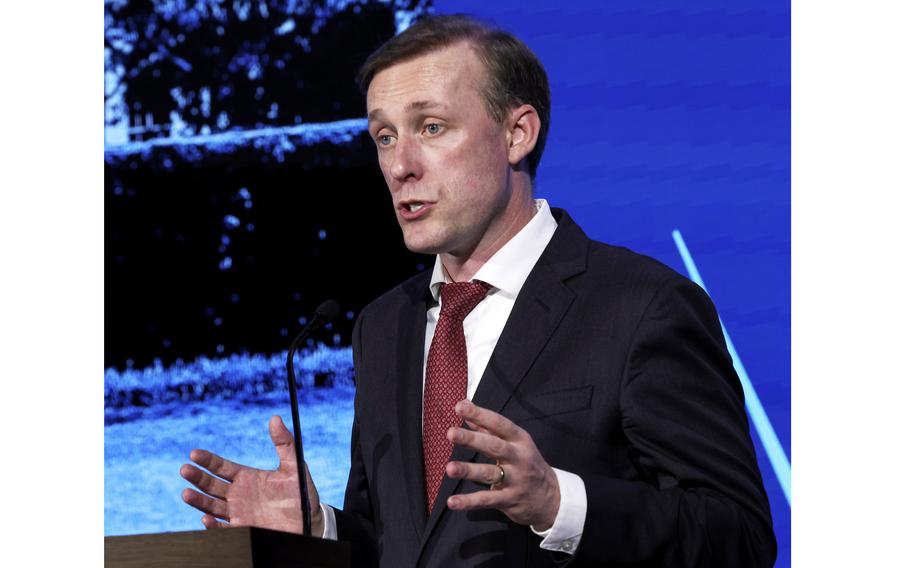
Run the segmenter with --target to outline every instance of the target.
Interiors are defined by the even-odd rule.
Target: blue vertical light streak
[[[721,328],[736,371],[740,379],[744,392],[746,408],[787,501],[789,506],[791,502],[791,464],[770,421],[725,327],[721,321]],[[674,229],[672,235],[689,275],[690,279],[708,293],[707,289],[679,230]]]

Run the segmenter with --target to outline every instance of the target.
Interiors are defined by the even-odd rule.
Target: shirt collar
[[[478,271],[470,281],[479,280],[485,282],[513,299],[517,296],[522,286],[555,232],[557,225],[546,200],[538,198],[535,202],[537,212],[527,224],[492,256]],[[440,256],[437,254],[429,287],[434,300],[438,303],[442,284],[452,282],[444,269]]]

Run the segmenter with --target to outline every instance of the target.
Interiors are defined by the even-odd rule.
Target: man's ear
[[[516,168],[535,148],[540,131],[541,125],[539,116],[535,108],[528,104],[524,104],[511,110],[507,118],[509,149],[509,163]]]

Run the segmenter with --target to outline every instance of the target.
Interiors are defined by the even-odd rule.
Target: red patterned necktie
[[[486,295],[491,286],[483,281],[457,282],[444,284],[441,289],[441,309],[427,359],[423,406],[423,444],[427,515],[431,511],[442,482],[445,467],[454,446],[446,438],[447,429],[462,424],[455,414],[454,405],[467,396],[467,355],[463,324],[465,318]]]

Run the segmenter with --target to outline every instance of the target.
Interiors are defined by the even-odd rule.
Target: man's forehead
[[[472,87],[481,79],[484,69],[468,44],[457,44],[397,63],[377,73],[370,84],[367,93],[367,105],[370,116],[382,106],[393,105],[406,111],[421,110],[445,105],[445,101],[458,91],[466,87]]]
[[[448,106],[445,102],[433,100],[424,99],[422,100],[413,100],[407,103],[404,107],[404,112],[417,112],[425,110],[445,110]],[[368,120],[374,120],[381,119],[384,114],[383,108],[374,108],[368,112]]]

